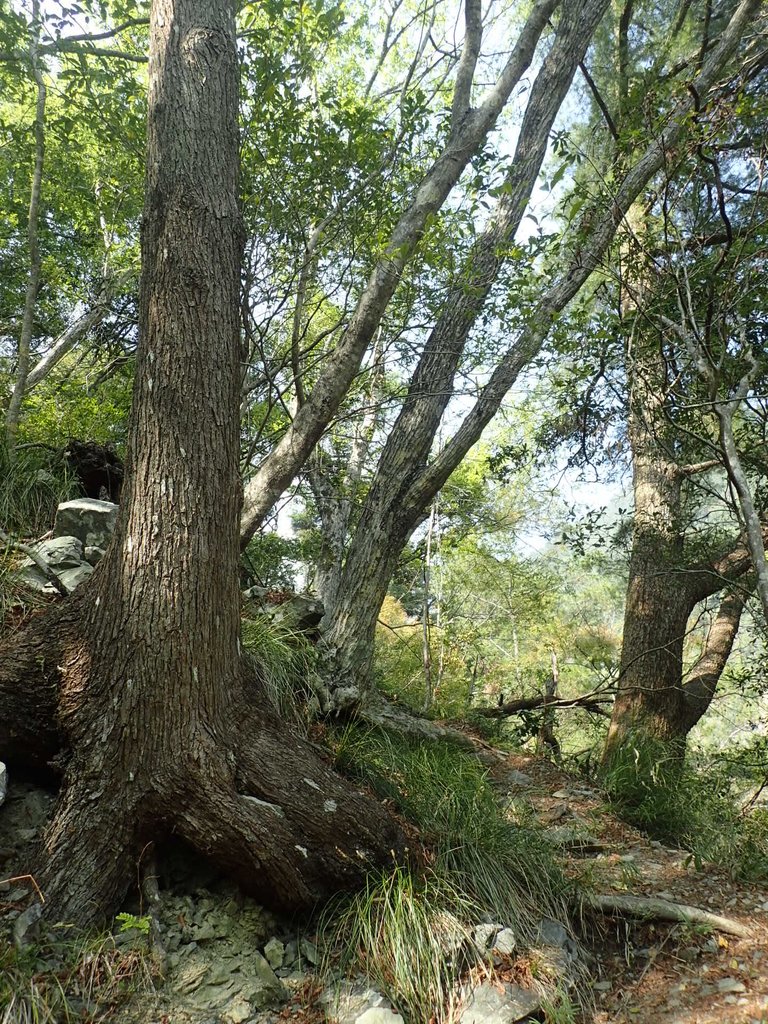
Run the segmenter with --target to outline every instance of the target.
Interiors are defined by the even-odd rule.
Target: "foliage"
[[[59,504],[79,493],[76,481],[68,472],[61,454],[37,447],[17,450],[12,459],[4,443],[0,441],[0,529],[21,537],[34,538],[46,532],[52,527],[56,509]]]
[[[0,938],[0,1024],[75,1024],[103,1020],[134,992],[153,990],[151,959],[145,942],[117,943],[111,935],[76,939],[67,938],[65,933],[50,932],[38,945],[19,949],[7,938]]]
[[[690,852],[693,863],[699,868],[706,862],[713,862],[727,869],[734,877],[752,881],[768,879],[768,811],[764,808],[739,808],[733,768],[717,754],[690,753],[684,762],[681,758],[680,746],[645,740],[625,745],[604,777],[603,783],[613,806],[624,818],[657,839],[680,846]]]
[[[469,941],[472,926],[486,919],[510,925],[523,941],[531,939],[543,915],[566,921],[569,886],[541,831],[528,825],[511,823],[500,809],[485,770],[469,755],[447,741],[416,741],[381,730],[351,726],[334,737],[337,765],[393,804],[416,827],[427,848],[425,868],[419,871],[414,867],[371,879],[365,891],[327,918],[331,947],[339,949],[344,967],[356,966],[383,987],[395,1004],[412,1014],[413,1020],[450,1020],[452,992],[457,979],[471,962],[481,963],[484,955]]]
[[[283,623],[275,623],[267,614],[255,612],[243,617],[241,629],[242,644],[264,689],[264,693],[276,712],[296,725],[304,725],[316,702],[315,694],[319,681],[316,650],[305,635]]]
[[[378,988],[389,996],[397,1008],[413,1021],[449,1021],[456,1003],[460,976],[477,953],[473,946],[469,922],[476,910],[461,890],[453,887],[448,880],[430,872],[420,875],[411,869],[397,868],[393,872],[369,879],[365,889],[340,908],[335,908],[324,929],[330,946],[337,951],[338,967],[346,973],[363,972]]]

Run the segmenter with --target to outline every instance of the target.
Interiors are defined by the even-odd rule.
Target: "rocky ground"
[[[710,866],[697,871],[684,853],[652,842],[608,812],[597,790],[559,771],[549,761],[485,750],[499,794],[513,815],[536,815],[550,840],[562,849],[570,871],[595,892],[618,895],[630,893],[700,907],[731,918],[750,930],[746,939],[693,925],[631,920],[585,911],[581,948],[555,922],[542,921],[538,955],[548,959],[548,978],[558,969],[578,975],[588,1006],[581,1019],[587,1024],[768,1024],[768,887],[738,884]],[[201,864],[190,865],[181,850],[166,860],[160,879],[156,913],[163,945],[162,982],[136,993],[115,1019],[121,1024],[276,1024],[288,1020],[303,1024],[334,1020],[342,1024],[402,1024],[384,997],[362,981],[322,985],[317,980],[318,951],[313,933],[267,913]],[[495,950],[496,973],[469,984],[459,1024],[511,1024],[529,1019],[541,1010],[542,985],[532,981],[525,956],[517,964],[514,937],[499,925],[487,925],[480,940]],[[0,813],[0,879],[11,879],[50,811],[52,797],[40,789],[12,785]],[[24,909],[30,903],[31,879],[0,882],[0,916],[7,934],[26,928]],[[137,942],[136,923],[129,917],[115,940],[118,948]],[[6,1018],[0,1005],[0,1023],[17,1024],[12,1016]],[[137,905],[132,910],[140,919],[145,908]]]
[[[601,892],[656,897],[705,909],[734,919],[749,929],[749,938],[739,938],[697,926],[591,917],[585,925],[595,960],[590,969],[595,1008],[586,1018],[593,1024],[768,1024],[768,886],[738,883],[709,865],[698,871],[684,851],[668,848],[649,839],[608,812],[598,791],[557,770],[549,761],[508,754],[494,770],[514,800],[528,803],[546,826],[549,836],[566,848],[570,870]]]

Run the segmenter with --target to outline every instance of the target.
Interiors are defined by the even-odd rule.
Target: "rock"
[[[559,948],[565,951],[569,958],[576,959],[579,951],[577,944],[562,924],[546,916],[539,924],[535,938],[535,944],[543,946],[550,946]]]
[[[482,951],[488,949],[496,936],[503,928],[502,924],[490,923],[477,925],[473,932],[473,939],[478,948]]]
[[[68,591],[72,591],[93,573],[93,567],[86,562],[82,562],[79,566],[65,569],[61,572],[57,571],[57,575]],[[48,583],[48,587],[53,586]]]
[[[359,1019],[370,1009],[379,1009],[387,1012],[388,1017],[381,1018],[389,1024],[396,1024],[398,1018],[387,999],[363,979],[353,982],[344,980],[335,985],[327,987],[319,997],[319,1003],[326,1008],[328,1019],[340,1024],[358,1024]]]
[[[264,947],[264,955],[271,968],[276,969],[282,967],[285,950],[285,945],[274,936]]]
[[[306,938],[302,938],[300,944],[300,951],[303,957],[313,965],[317,965],[319,958],[318,951],[316,945]]]
[[[523,788],[527,788],[533,785],[533,779],[528,775],[520,771],[514,769],[510,769],[504,773],[501,780],[503,784]]]
[[[533,991],[505,983],[501,992],[496,985],[484,981],[472,990],[458,1019],[459,1024],[515,1024],[519,1021],[527,1021],[529,1017],[536,1014],[540,1010],[541,1000]]]
[[[275,622],[281,622],[298,631],[312,634],[316,631],[324,613],[324,606],[319,598],[311,594],[279,593],[257,586],[253,586],[242,592],[245,599],[255,602]]]
[[[97,546],[90,546],[90,545],[84,548],[84,556],[86,561],[90,564],[95,567],[105,554],[105,549]]]
[[[77,537],[69,535],[62,535],[42,542],[34,546],[33,550],[48,564],[53,568],[78,566],[83,560],[84,552],[82,543]],[[29,565],[35,564],[30,560],[26,560],[24,564]]]
[[[402,1016],[392,1009],[384,1007],[372,1007],[356,1018],[355,1024],[404,1024],[404,1020]]]
[[[494,951],[502,955],[509,955],[515,951],[517,944],[515,934],[511,928],[503,928],[497,934],[493,942],[493,947]]]
[[[742,993],[746,992],[746,985],[738,979],[731,977],[727,977],[718,980],[716,984],[718,993]]]
[[[242,1024],[250,1018],[253,1012],[253,1008],[250,1003],[241,996],[239,996],[232,1000],[232,1001],[220,1017],[222,1024]]]
[[[14,944],[21,949],[29,945],[39,939],[40,933],[40,921],[42,913],[42,906],[36,902],[21,913],[14,923],[13,932]]]
[[[114,503],[92,498],[81,498],[62,503],[58,507],[53,531],[54,537],[72,536],[80,540],[84,547],[95,547],[106,549],[114,531],[119,507]]]
[[[0,806],[4,803],[7,791],[8,778],[6,765],[0,761]]]
[[[244,982],[242,995],[257,1009],[262,1010],[278,1005],[284,1001],[287,996],[286,990],[281,982],[274,973],[265,958],[256,951],[248,956],[247,960],[243,966],[248,972],[249,976]]]

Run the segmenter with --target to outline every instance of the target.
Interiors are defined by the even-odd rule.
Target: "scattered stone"
[[[732,977],[727,977],[718,980],[716,984],[717,986],[717,990],[721,993],[742,993],[746,992],[746,985],[741,981]]]
[[[326,1008],[328,1018],[338,1024],[359,1024],[361,1018],[371,1009],[384,1011],[388,1015],[377,1019],[385,1024],[397,1024],[402,1020],[385,997],[364,980],[351,981],[343,980],[334,986],[330,986],[319,996],[318,1003]],[[378,1024],[376,1017],[366,1019],[362,1024]]]
[[[515,934],[511,928],[503,928],[497,934],[493,942],[493,947],[494,951],[502,955],[508,955],[514,952],[517,946]]]
[[[274,936],[264,947],[264,956],[272,969],[281,968],[283,964],[286,946]]]
[[[502,924],[492,923],[484,923],[477,926],[473,932],[473,939],[479,950],[485,950],[490,947],[495,937],[503,928]]]
[[[43,907],[38,903],[34,903],[21,913],[14,923],[13,932],[14,943],[19,948],[23,948],[40,938],[40,921]]]
[[[356,1019],[355,1024],[404,1024],[404,1018],[391,1008],[381,1007],[372,1007],[368,1009]]]
[[[551,794],[553,799],[562,800],[568,800],[571,796],[571,792],[565,789],[560,789]]]
[[[0,806],[5,802],[7,791],[8,778],[6,765],[0,761]]]
[[[300,944],[300,950],[303,957],[313,965],[317,965],[319,961],[319,957],[317,948],[315,944],[306,938],[302,938]]]
[[[594,983],[592,987],[595,991],[600,992],[607,992],[611,990],[614,984],[609,980],[603,980]]]
[[[504,984],[502,989],[489,982],[483,982],[472,990],[458,1019],[459,1024],[515,1024],[519,1021],[525,1021],[540,1010],[541,1003],[540,997],[533,992],[516,985]]]
[[[505,784],[522,788],[527,788],[533,785],[533,781],[530,776],[520,771],[514,769],[510,769],[504,772],[501,781]]]
[[[575,959],[578,955],[578,946],[574,940],[562,924],[550,918],[546,917],[540,921],[536,934],[535,941],[536,945],[557,947],[565,951],[570,958]]]

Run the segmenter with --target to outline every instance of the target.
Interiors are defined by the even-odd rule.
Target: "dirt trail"
[[[499,755],[492,775],[513,804],[530,805],[553,838],[566,847],[585,837],[591,840],[579,851],[566,852],[570,873],[588,880],[596,892],[618,895],[656,896],[732,918],[750,929],[750,938],[739,939],[694,926],[598,918],[590,932],[596,962],[592,966],[596,1012],[588,1020],[595,1024],[768,1024],[768,886],[739,883],[711,865],[697,871],[685,852],[653,842],[609,812],[599,792],[583,780],[565,774],[548,761],[524,755]],[[517,771],[528,777],[529,783],[516,776]]]

